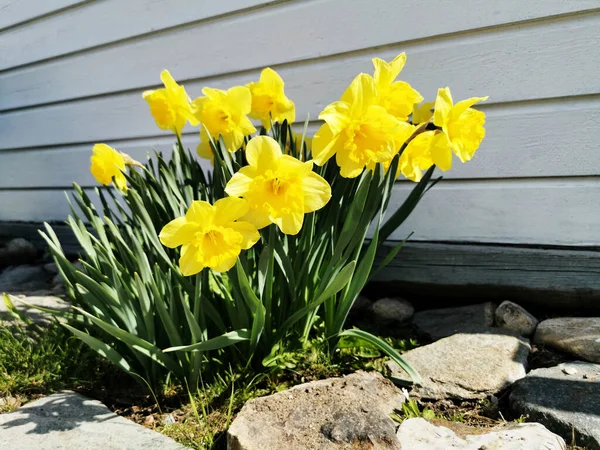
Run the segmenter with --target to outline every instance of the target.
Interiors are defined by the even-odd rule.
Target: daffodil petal
[[[189,224],[184,216],[182,216],[173,220],[163,227],[159,235],[159,238],[162,244],[170,248],[174,248],[187,243],[192,239],[195,231],[193,224]]]
[[[486,100],[490,97],[485,97],[475,97],[460,101],[456,103],[452,109],[452,118],[458,118],[464,112],[469,108],[475,104]]]
[[[227,197],[220,199],[214,203],[215,214],[214,217],[214,223],[229,227],[231,223],[245,215],[249,211],[249,206],[247,201],[243,199],[235,197]]]
[[[304,195],[304,212],[309,213],[322,208],[328,203],[331,197],[331,188],[327,181],[316,173],[312,172],[302,180]]]
[[[298,234],[301,229],[303,224],[304,214],[302,213],[289,213],[277,218],[272,218],[273,222],[277,225],[284,234],[290,235],[294,235]]]
[[[352,111],[359,113],[371,105],[377,103],[378,99],[378,92],[375,82],[371,76],[363,73],[357,76],[352,82],[341,97],[341,101],[352,105]]]
[[[350,104],[341,101],[337,101],[327,106],[319,115],[319,119],[324,120],[329,126],[333,135],[340,133],[344,128],[348,126],[350,119]]]
[[[253,180],[251,177],[247,176],[245,172],[248,172],[249,167],[244,167],[234,174],[227,184],[225,188],[225,192],[229,195],[235,197],[243,197],[248,191]]]
[[[261,229],[271,224],[272,222],[268,211],[260,209],[255,209],[251,208],[246,215],[241,218],[241,222],[242,221],[248,222],[258,229]]]
[[[439,127],[445,127],[449,120],[453,105],[450,89],[447,87],[445,88],[439,88],[437,96],[435,101],[434,114],[434,124]]]
[[[251,248],[260,238],[260,234],[255,226],[248,222],[241,221],[229,224],[229,227],[242,235],[243,239],[241,244],[241,248],[245,250]]]
[[[238,257],[237,255],[225,259],[221,261],[216,265],[210,268],[216,272],[223,273],[228,271],[235,266],[235,265],[237,261]]]
[[[198,273],[206,267],[200,257],[201,256],[197,248],[190,244],[182,246],[181,255],[179,261],[179,266],[181,271],[184,276],[190,276]]]
[[[431,140],[430,147],[431,157],[436,166],[441,170],[444,171],[450,170],[452,163],[452,152],[450,148],[450,143],[446,134],[442,132],[434,135]]]
[[[328,124],[323,124],[315,134],[312,143],[312,154],[313,160],[317,165],[321,166],[333,156],[337,152],[344,149],[343,138],[341,135],[334,135],[331,130]]]
[[[186,213],[185,218],[190,222],[194,222],[202,224],[208,226],[212,225],[215,212],[214,207],[207,202],[198,200],[192,203],[190,207]]]
[[[249,164],[262,170],[266,170],[275,167],[277,161],[282,154],[279,144],[273,139],[267,136],[256,136],[250,140],[246,148],[246,157]]]

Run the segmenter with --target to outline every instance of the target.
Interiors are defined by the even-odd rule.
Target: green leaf
[[[339,335],[340,337],[344,336],[348,336],[362,339],[382,350],[386,354],[404,370],[411,378],[414,384],[421,382],[421,377],[402,357],[396,350],[380,338],[362,330],[356,329],[343,330]]]
[[[75,336],[81,340],[91,348],[97,352],[102,356],[105,357],[118,367],[127,372],[131,372],[131,367],[127,361],[114,349],[107,344],[94,337],[71,326],[63,323],[61,325],[71,332]]]
[[[435,169],[433,165],[423,176],[400,207],[396,210],[380,229],[380,242],[384,242],[409,216],[417,205],[426,191],[428,184]]]
[[[171,347],[163,350],[163,352],[186,351],[206,351],[215,350],[227,347],[243,341],[247,341],[251,339],[251,333],[246,329],[240,329],[242,330],[232,331],[206,341],[185,346]]]

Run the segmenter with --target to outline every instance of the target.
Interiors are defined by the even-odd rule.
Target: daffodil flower
[[[423,123],[428,121],[433,117],[433,112],[434,102],[424,102],[420,104],[415,102],[412,114],[412,123],[415,125]]]
[[[97,182],[107,186],[114,180],[116,187],[122,191],[127,191],[126,179],[124,173],[126,166],[125,155],[119,152],[106,144],[100,143],[94,145],[92,150],[93,154],[91,158],[91,165],[90,170]]]
[[[280,76],[272,68],[265,68],[261,73],[259,81],[250,83],[247,86],[250,90],[252,97],[252,107],[249,116],[254,119],[260,120],[264,128],[268,131],[271,127],[271,121],[281,123],[286,119],[291,125],[295,120],[295,106],[293,102],[287,98],[284,92],[284,83]]]
[[[259,232],[252,224],[238,220],[248,212],[248,203],[243,199],[228,197],[216,201],[214,205],[204,201],[194,201],[184,216],[175,219],[164,226],[159,235],[161,242],[170,249],[182,246],[179,262],[180,270],[185,277],[198,273],[207,267],[219,272],[226,272],[234,266],[241,251],[251,248],[260,238]]]
[[[334,155],[343,177],[354,178],[361,174],[365,167],[374,163],[390,161],[397,152],[404,141],[407,131],[412,130],[412,125],[400,121],[388,112],[380,103],[378,91],[372,77],[365,74],[360,74],[353,81],[343,95],[340,101],[332,103],[324,109],[318,117],[326,122],[315,134],[312,147],[312,154],[316,164],[322,165]]]
[[[412,112],[414,103],[420,103],[423,99],[420,93],[413,88],[409,83],[402,81],[395,81],[406,63],[406,53],[402,53],[389,63],[376,57],[372,60],[374,67],[374,80],[380,96],[380,104],[392,115],[401,121],[406,121],[408,117]]]
[[[225,191],[231,196],[242,197],[248,201],[250,208],[244,219],[260,229],[272,223],[276,224],[284,234],[296,235],[302,227],[305,214],[323,208],[331,197],[331,189],[327,181],[312,171],[313,161],[302,162],[291,156],[283,154],[279,145],[275,140],[267,136],[257,136],[250,140],[246,149],[247,166],[241,168],[226,185]]]
[[[410,141],[400,157],[398,169],[406,178],[416,182],[420,181],[422,177],[422,171],[429,169],[434,163],[442,170],[449,170],[451,166],[451,154],[449,151],[449,144],[447,136],[443,132],[437,131],[426,131],[417,135]]]
[[[485,114],[472,108],[474,104],[488,99],[488,97],[474,97],[459,102],[454,105],[449,87],[438,89],[438,94],[435,103],[433,119],[434,125],[439,126],[447,136],[449,141],[449,146],[463,163],[470,160],[479,146],[485,135]]]
[[[165,87],[155,90],[151,90],[143,92],[143,97],[148,103],[150,107],[151,113],[155,120],[158,127],[164,130],[172,131],[179,136],[188,120],[192,126],[198,126],[198,121],[192,113],[192,109],[189,98],[183,86],[178,85],[167,70],[161,71],[161,80]]]
[[[192,103],[196,117],[203,125],[200,135],[201,143],[198,149],[199,155],[205,158],[212,159],[212,152],[209,142],[209,136],[216,140],[222,137],[229,152],[234,152],[242,147],[245,135],[253,134],[256,130],[246,115],[250,112],[252,101],[250,90],[243,86],[235,86],[226,91],[209,88],[205,88],[201,91],[205,96],[195,99]]]

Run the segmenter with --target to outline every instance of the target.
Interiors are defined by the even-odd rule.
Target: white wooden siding
[[[0,220],[61,220],[69,211],[62,191],[74,180],[87,187],[95,184],[88,171],[91,146],[98,141],[107,142],[140,159],[153,147],[168,152],[173,139],[156,128],[140,92],[157,84],[160,71],[167,67],[183,83],[192,97],[199,96],[202,86],[225,87],[254,80],[263,66],[275,66],[286,82],[287,94],[296,102],[299,121],[308,115],[315,120],[323,106],[336,99],[359,71],[372,72],[371,57],[391,58],[405,50],[409,59],[401,78],[411,82],[426,98],[432,99],[438,87],[449,85],[457,99],[475,95],[490,95],[490,100],[482,106],[488,117],[486,140],[472,162],[456,166],[429,194],[396,238],[414,229],[419,240],[575,245],[600,245],[600,74],[600,0],[405,0],[291,0],[285,1],[233,0],[217,2],[136,0],[66,1],[28,0],[0,2]],[[197,133],[188,127],[183,141],[193,149],[198,142]],[[394,201],[399,202],[411,184],[400,181]]]

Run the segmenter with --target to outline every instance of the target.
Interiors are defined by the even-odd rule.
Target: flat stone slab
[[[414,387],[410,393],[423,398],[434,399],[454,398],[459,399],[473,399],[484,398],[500,391],[526,375],[526,362],[531,349],[528,340],[511,335],[482,333],[484,334],[457,334],[407,352],[401,356],[422,376],[422,382]],[[406,381],[410,380],[407,374],[392,360],[385,364],[389,375]]]
[[[228,450],[323,450],[358,449],[401,450],[400,445],[396,437],[396,425],[390,417],[391,413],[400,408],[405,399],[400,390],[378,373],[359,372],[340,378],[333,378],[303,384],[272,395],[248,401],[234,420],[228,432]]]
[[[459,333],[479,333],[487,331],[493,326],[494,322],[495,305],[490,302],[485,303],[460,307],[436,309],[421,311],[414,314],[412,322],[418,333],[425,336],[430,339],[435,340],[441,339]]]
[[[578,445],[586,446],[590,450],[600,450],[600,365],[582,362],[575,362],[561,364],[555,367],[532,370],[526,377],[515,384],[512,390],[509,401],[511,410],[517,414],[528,415],[530,419],[541,423],[570,442],[573,431]]]
[[[538,326],[533,340],[537,344],[547,345],[558,350],[568,353],[580,358],[596,363],[600,363],[600,317],[578,318],[555,318],[542,321]]]
[[[400,426],[397,435],[403,450],[480,450],[484,449],[495,450],[566,450],[565,440],[551,432],[542,425],[537,423],[510,424],[502,427],[487,430],[474,428],[466,426],[458,426],[454,423],[437,420],[433,423],[421,418],[406,419]]]
[[[100,402],[69,391],[63,391],[27,404],[10,413],[0,414],[0,448],[14,450],[143,450],[183,450],[187,448],[157,432],[153,431],[117,415]]]
[[[18,312],[34,321],[35,323],[42,324],[50,322],[55,317],[51,314],[32,307],[30,307],[20,301],[21,300],[33,306],[64,312],[68,311],[71,307],[70,303],[58,297],[50,295],[36,295],[32,296],[18,295],[11,295],[10,298]],[[0,294],[0,325],[2,325],[2,320],[12,320],[13,317],[10,315],[8,309],[3,300],[1,292]]]

